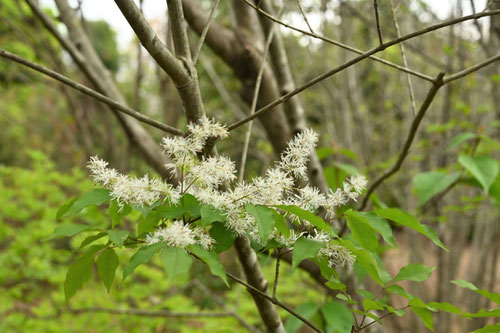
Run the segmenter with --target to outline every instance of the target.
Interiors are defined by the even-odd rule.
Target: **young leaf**
[[[119,260],[118,257],[113,249],[109,248],[100,254],[97,259],[96,262],[99,276],[104,283],[107,289],[108,293],[109,293],[112,283],[115,277],[115,273],[117,268],[119,264]]]
[[[53,232],[50,236],[52,238],[60,237],[64,236],[69,237],[77,234],[83,231],[85,231],[91,229],[91,226],[80,224],[62,224],[58,226],[57,226]]]
[[[433,326],[434,322],[431,311],[425,308],[415,307],[411,307],[410,309],[423,321],[425,325],[429,330],[434,331],[434,330]]]
[[[217,253],[223,252],[229,249],[233,244],[237,236],[234,231],[228,229],[221,223],[217,222],[213,223],[211,228],[209,231],[210,235],[216,242],[213,250]]]
[[[274,229],[275,222],[274,215],[272,209],[262,205],[257,205],[247,204],[245,207],[248,213],[250,213],[255,219],[257,223],[259,234],[263,244],[267,244],[267,239]]]
[[[322,218],[306,210],[304,210],[296,206],[290,205],[279,205],[275,207],[283,210],[293,214],[297,216],[302,219],[306,220],[318,228],[325,231],[329,233],[333,233],[331,226],[326,223]]]
[[[479,156],[475,157],[464,155],[460,155],[458,160],[461,165],[480,183],[486,193],[488,193],[489,188],[493,183],[497,176],[499,171],[499,166],[497,162],[493,157],[485,156]]]
[[[167,247],[167,243],[157,243],[155,244],[141,247],[131,258],[129,263],[125,267],[123,275],[123,280],[124,280],[141,264],[148,263],[156,252],[163,248]]]
[[[321,311],[326,322],[327,327],[327,331],[331,332],[346,333],[350,333],[352,329],[353,323],[353,316],[351,312],[348,307],[343,304],[339,302],[334,301],[330,301],[321,307]]]
[[[309,320],[317,313],[319,309],[319,305],[312,303],[306,303],[298,306],[294,311],[299,314],[305,318],[305,319]],[[294,333],[298,331],[304,324],[301,320],[294,316],[290,316],[286,322],[285,329],[286,333]]]
[[[69,268],[65,279],[64,286],[65,298],[68,302],[70,298],[75,295],[78,289],[82,287],[83,284],[91,278],[92,272],[92,266],[94,262],[94,257],[95,253],[104,247],[104,245],[95,245],[90,247],[88,251],[78,258]]]
[[[209,205],[202,205],[200,210],[201,218],[201,226],[205,227],[213,223],[214,222],[225,222],[226,218],[226,215],[225,215],[219,210]]]
[[[450,150],[456,146],[457,146],[471,139],[472,139],[476,138],[476,134],[469,132],[464,132],[466,133],[461,133],[454,137],[450,142],[448,148],[448,150]]]
[[[421,282],[427,280],[430,276],[435,267],[429,267],[422,264],[416,263],[412,263],[402,268],[392,282],[396,282],[406,280]]]
[[[206,251],[201,245],[195,244],[197,245],[192,245],[188,247],[189,250],[207,264],[212,274],[213,274],[221,278],[228,287],[230,286],[227,280],[226,272],[220,261],[218,254],[214,250]]]
[[[292,270],[296,268],[303,260],[314,257],[316,256],[321,248],[325,247],[325,244],[314,240],[309,238],[300,237],[295,243],[293,251],[292,262]]]
[[[460,174],[458,173],[433,172],[425,172],[417,175],[413,180],[414,187],[416,192],[419,199],[418,205],[421,206],[454,183],[459,178]]]
[[[109,230],[108,232],[109,238],[117,247],[121,247],[126,239],[127,239],[129,235],[129,231],[123,230]]]
[[[374,230],[369,222],[363,217],[359,215],[356,211],[349,210],[344,213],[347,217],[347,224],[352,234],[353,239],[362,247],[372,252],[376,252],[379,246],[378,238]]]
[[[167,276],[170,280],[174,280],[177,276],[188,272],[192,264],[192,258],[187,253],[185,249],[177,247],[168,247],[163,249],[160,256],[164,264]]]
[[[431,228],[425,225],[420,224],[420,222],[413,216],[396,208],[390,208],[386,209],[378,209],[373,212],[379,216],[393,221],[398,224],[403,225],[412,229],[422,234],[427,237],[432,241],[438,246],[447,251],[449,251],[439,239],[435,231]]]
[[[110,200],[109,190],[105,189],[95,189],[89,192],[88,192],[80,197],[68,208],[66,212],[62,213],[59,217],[67,216],[71,216],[76,214],[86,207],[94,205],[100,205],[105,202]]]

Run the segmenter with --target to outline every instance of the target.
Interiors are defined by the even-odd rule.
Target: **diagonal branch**
[[[452,82],[465,76],[474,72],[495,62],[500,60],[500,53],[497,54],[469,68],[463,70],[452,75],[445,77],[443,81],[445,85],[446,84]]]
[[[193,58],[193,65],[196,65],[199,56],[206,37],[210,27],[215,17],[215,13],[218,6],[220,2],[220,0],[216,0],[216,1],[211,10],[208,17],[208,20],[201,34],[196,48],[192,58]]]
[[[0,49],[0,56],[25,66],[48,76],[80,92],[96,99],[118,111],[122,112],[137,119],[142,122],[171,134],[178,135],[185,135],[182,131],[151,118],[131,108],[121,104],[106,96],[98,92],[72,80],[63,75],[37,64],[19,56],[11,53],[4,50]]]
[[[260,116],[274,107],[286,101],[294,96],[339,72],[391,46],[398,44],[402,42],[428,33],[451,25],[482,17],[496,15],[500,14],[500,10],[495,10],[493,11],[485,12],[466,16],[445,21],[395,39],[380,45],[345,63],[318,76],[299,87],[270,103],[248,117],[229,126],[227,129],[232,130]]]
[[[190,62],[191,60],[191,54],[189,44],[184,17],[182,5],[182,0],[167,0],[168,14],[172,31],[171,32],[175,53],[179,57],[183,57],[185,61]]]

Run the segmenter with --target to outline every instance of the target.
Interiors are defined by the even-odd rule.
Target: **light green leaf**
[[[462,310],[457,307],[453,305],[448,302],[431,302],[426,305],[441,311],[445,311],[445,312],[457,314],[461,316],[463,314]]]
[[[384,307],[372,300],[366,298],[364,299],[363,300],[363,306],[365,311],[368,312],[372,310],[383,310],[384,308]]]
[[[329,281],[325,283],[326,286],[333,290],[337,290],[344,291],[347,289],[346,285],[343,283],[337,278],[332,276]]]
[[[416,298],[415,297],[414,295],[407,292],[401,286],[397,285],[391,285],[387,287],[386,286],[385,290],[391,293],[399,295],[408,299],[408,300],[412,300]]]
[[[387,209],[378,209],[373,212],[379,216],[393,221],[398,224],[403,225],[412,229],[418,232],[427,237],[432,241],[438,246],[447,251],[449,251],[439,239],[435,231],[431,228],[425,225],[420,224],[420,222],[413,216],[396,208],[389,208]]]
[[[293,214],[297,216],[302,219],[306,220],[318,228],[332,234],[333,232],[331,226],[326,223],[322,218],[306,210],[304,210],[296,206],[290,205],[280,205],[275,207]]]
[[[129,231],[123,230],[109,230],[108,232],[109,238],[116,246],[121,247],[126,239],[127,239],[129,235]]]
[[[494,324],[485,326],[482,328],[473,331],[470,333],[499,333],[500,331],[500,323],[498,324]]]
[[[306,319],[309,320],[317,313],[319,309],[319,305],[312,303],[306,303],[298,306],[294,311],[302,316]],[[294,333],[301,328],[304,324],[301,320],[294,316],[290,316],[287,320],[285,325],[285,329],[286,333]]]
[[[415,307],[411,307],[410,309],[423,321],[425,325],[429,330],[434,331],[433,325],[434,323],[433,317],[431,311],[425,308]]]
[[[183,248],[175,247],[167,247],[160,252],[160,257],[162,258],[167,276],[170,280],[174,280],[178,276],[187,272],[188,272],[192,264],[192,259]]]
[[[497,309],[488,310],[482,309],[475,313],[465,313],[464,316],[466,318],[476,318],[495,317],[500,317],[500,308],[495,308]]]
[[[90,279],[92,274],[92,266],[94,262],[94,257],[95,253],[104,247],[104,245],[92,245],[86,253],[79,257],[69,268],[65,279],[64,286],[65,298],[67,302],[68,300],[76,294],[77,290],[82,287],[84,283]]]
[[[250,213],[255,219],[257,223],[259,234],[263,244],[266,244],[269,236],[274,229],[275,221],[274,217],[273,210],[265,206],[261,205],[257,205],[247,204],[245,207],[248,213]]]
[[[99,234],[89,236],[83,240],[81,244],[80,245],[79,249],[81,249],[87,245],[107,235],[107,234],[108,233],[104,232],[97,233]]]
[[[275,210],[273,208],[273,213],[275,221],[275,226],[278,230],[281,233],[285,236],[288,237],[290,236],[290,232],[289,230],[284,216],[283,216]]]
[[[209,231],[211,237],[216,241],[214,249],[215,253],[220,253],[225,251],[229,249],[233,244],[237,236],[234,231],[226,228],[222,223],[217,222],[213,223]]]
[[[226,215],[224,214],[219,210],[209,205],[202,205],[200,210],[201,218],[201,226],[207,226],[213,223],[214,222],[225,222],[226,218]]]
[[[392,229],[389,223],[384,219],[378,216],[372,212],[358,212],[359,215],[364,218],[370,223],[371,227],[377,231],[383,238],[387,243],[396,248],[398,247],[394,239]]]
[[[330,147],[322,147],[316,149],[316,153],[319,159],[322,160],[327,157],[334,154],[335,153],[333,149]]]
[[[460,155],[458,160],[461,165],[480,183],[486,193],[488,193],[489,188],[493,183],[497,176],[499,171],[499,166],[497,162],[493,157],[487,156],[479,156],[475,157],[464,155]]]
[[[344,333],[350,333],[352,329],[353,323],[353,316],[351,312],[348,307],[343,304],[339,302],[334,301],[330,301],[321,307],[321,311],[325,320],[327,328],[327,331],[331,332]]]
[[[105,189],[95,189],[89,192],[88,192],[80,197],[75,201],[73,203],[70,207],[68,207],[67,211],[61,214],[57,217],[71,216],[76,214],[86,207],[94,205],[100,205],[105,202],[110,200],[109,190]]]
[[[50,237],[52,238],[61,237],[65,236],[68,237],[75,235],[83,231],[85,231],[91,229],[91,226],[80,224],[62,224],[58,226],[57,226],[53,232]]]
[[[500,294],[488,291],[489,290],[479,289],[473,284],[464,280],[453,280],[455,281],[451,281],[451,282],[464,288],[465,288],[469,289],[483,296],[492,301],[498,305],[500,305]]]
[[[353,239],[362,247],[368,250],[376,253],[379,246],[378,238],[374,230],[369,222],[356,211],[349,210],[344,213],[347,217],[347,224],[352,234]]]
[[[406,280],[421,282],[427,280],[435,269],[435,267],[429,267],[419,263],[412,263],[402,268],[392,282],[396,282]]]
[[[202,246],[195,244],[197,245],[192,245],[188,247],[189,250],[207,264],[212,274],[216,275],[223,280],[225,284],[229,287],[229,284],[227,280],[226,272],[223,266],[220,261],[218,254],[214,250],[206,251]]]
[[[309,238],[300,237],[295,243],[293,251],[292,262],[292,270],[296,268],[303,260],[314,257],[316,256],[321,248],[325,247],[325,243],[319,242]]]
[[[157,243],[155,244],[141,247],[131,258],[129,262],[126,266],[124,270],[123,277],[124,281],[139,265],[143,264],[148,263],[156,252],[163,248],[167,247],[167,243]]]
[[[113,249],[109,248],[103,252],[99,255],[96,261],[98,272],[99,277],[103,280],[109,294],[112,283],[115,277],[115,273],[118,266],[119,265],[119,261],[118,257]]]
[[[448,150],[450,150],[456,146],[457,146],[471,139],[473,139],[477,137],[476,134],[469,132],[464,132],[466,133],[461,133],[454,137],[450,142],[448,148]]]
[[[443,172],[425,172],[417,175],[413,180],[414,188],[416,192],[419,199],[418,205],[422,206],[436,195],[440,193],[446,189],[456,181],[457,181],[460,175],[459,173],[450,173],[450,174]]]

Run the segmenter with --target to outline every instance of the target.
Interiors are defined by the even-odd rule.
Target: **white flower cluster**
[[[180,193],[170,185],[158,179],[149,179],[147,175],[141,178],[136,178],[121,174],[114,169],[107,168],[108,163],[95,156],[90,159],[88,166],[94,182],[98,183],[111,190],[110,194],[113,199],[116,199],[121,210],[125,203],[140,206],[151,205],[161,199],[165,199],[172,203],[177,203],[180,197]]]
[[[169,227],[158,229],[152,234],[147,236],[146,241],[149,245],[164,242],[168,244],[168,246],[185,248],[190,245],[199,244],[206,250],[210,250],[215,242],[215,240],[208,235],[205,230],[199,227],[192,228],[181,221],[173,221]]]
[[[226,226],[241,235],[247,235],[258,241],[259,236],[255,218],[245,210],[246,204],[275,206],[280,205],[295,205],[312,212],[322,208],[327,212],[327,216],[334,217],[336,209],[351,200],[356,200],[366,186],[367,182],[366,178],[360,175],[351,177],[345,181],[343,187],[324,195],[316,188],[308,186],[301,188],[294,188],[294,179],[299,177],[307,180],[307,164],[310,154],[314,153],[318,135],[311,130],[306,130],[299,134],[291,141],[276,166],[268,169],[263,177],[256,177],[250,182],[244,182],[230,185],[236,179],[234,162],[223,156],[213,156],[200,159],[196,155],[203,150],[206,141],[210,138],[224,138],[228,136],[228,130],[221,125],[205,118],[198,123],[188,125],[188,135],[184,137],[169,137],[162,140],[163,151],[171,158],[172,163],[165,166],[180,177],[180,184],[176,189],[158,180],[151,180],[146,177],[137,179],[121,175],[113,169],[107,169],[107,163],[96,158],[92,158],[89,164],[94,180],[112,190],[112,196],[122,202],[127,202],[140,205],[150,205],[164,196],[174,204],[184,193],[190,193],[201,203],[211,205],[226,214]],[[170,245],[183,247],[198,243],[208,249],[214,241],[201,229],[175,221],[168,228],[160,229],[148,237],[148,243],[166,242]],[[318,233],[308,222],[289,214],[289,218],[302,226],[301,230],[309,230],[296,232],[292,230],[289,237],[285,237],[276,230],[269,236],[285,246],[292,247],[299,237],[304,236],[329,244],[331,236],[323,232]],[[343,249],[341,245],[329,245],[322,250],[322,254],[330,258],[332,266],[342,266],[353,262],[354,258],[347,249]],[[218,190],[224,183],[227,190]]]
[[[326,247],[320,250],[319,254],[324,256],[328,259],[328,263],[330,267],[335,268],[349,267],[353,265],[356,259],[356,256],[350,252],[347,248],[341,245],[337,244],[333,244],[329,243]]]

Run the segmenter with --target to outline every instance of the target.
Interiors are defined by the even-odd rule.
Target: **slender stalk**
[[[382,46],[383,42],[383,39],[381,29],[379,14],[378,7],[378,0],[374,0],[373,3],[375,15],[376,23],[376,27],[379,40],[379,42]]]
[[[211,10],[206,24],[201,34],[196,48],[192,58],[193,65],[195,66],[197,62],[199,56],[207,34],[211,24],[213,21],[215,17],[215,13],[218,6],[220,2],[220,0],[216,0],[216,1]]]

